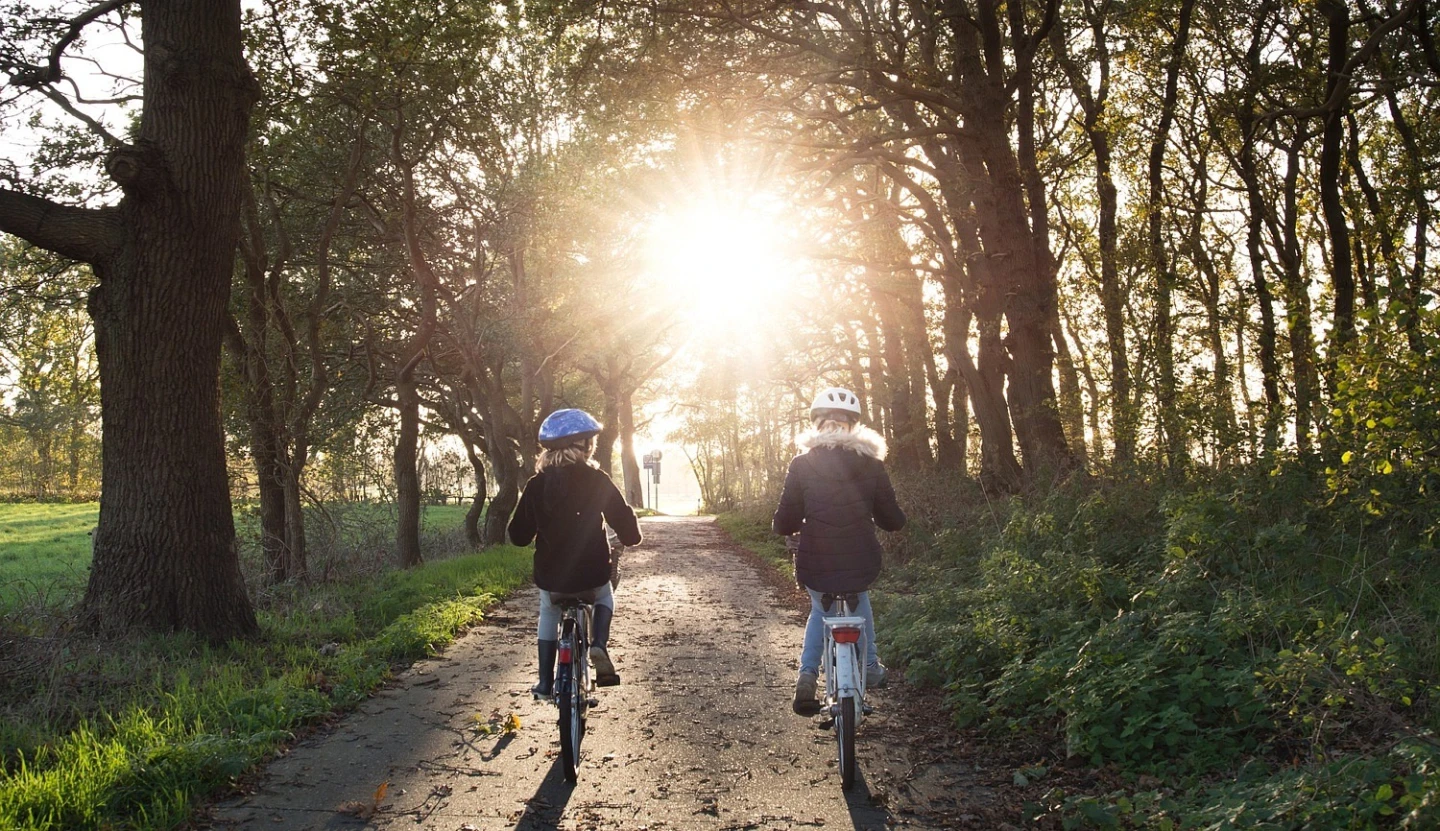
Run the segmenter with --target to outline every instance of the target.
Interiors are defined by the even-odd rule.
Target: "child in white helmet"
[[[867,589],[880,574],[883,553],[874,528],[898,532],[906,521],[883,463],[887,448],[882,436],[859,424],[861,413],[858,398],[847,389],[834,387],[820,391],[809,409],[814,429],[797,440],[803,452],[791,461],[771,529],[779,535],[800,534],[794,558],[797,580],[811,596],[812,606],[805,633],[792,710],[807,717],[820,711],[816,691],[823,636],[822,594],[859,593],[855,614],[865,618],[867,686],[882,685],[885,673],[876,653],[872,612]]]

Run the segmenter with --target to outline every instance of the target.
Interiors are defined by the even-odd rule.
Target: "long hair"
[[[581,441],[558,448],[543,448],[536,460],[536,469],[537,473],[551,467],[576,464],[587,464],[591,466],[596,466],[591,458],[596,448],[596,438],[592,436]]]

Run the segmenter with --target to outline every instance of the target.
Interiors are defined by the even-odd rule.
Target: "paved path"
[[[915,731],[916,713],[903,686],[872,694],[878,712],[861,727],[857,754],[863,779],[850,794],[840,789],[833,734],[789,712],[802,620],[794,598],[774,588],[707,518],[654,518],[644,521],[645,545],[626,552],[611,649],[624,684],[599,691],[600,707],[592,709],[578,784],[569,787],[561,774],[554,708],[529,697],[534,671],[534,590],[523,592],[492,610],[487,620],[437,658],[417,665],[328,731],[309,737],[270,764],[251,794],[214,806],[213,827],[296,829],[416,828],[461,831],[501,829],[824,829],[953,828],[980,820],[957,802],[974,783]],[[507,733],[499,725],[513,713],[520,729]],[[388,782],[378,806],[374,794]]]

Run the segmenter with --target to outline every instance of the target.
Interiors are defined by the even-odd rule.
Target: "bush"
[[[903,482],[906,506],[915,520],[876,593],[880,648],[915,681],[943,688],[956,723],[996,733],[1059,731],[1065,755],[1136,776],[1156,774],[1185,783],[1169,793],[1057,794],[1037,811],[1065,818],[1068,827],[1360,827],[1380,817],[1435,817],[1435,745],[1406,738],[1435,728],[1436,630],[1440,625],[1429,524],[1401,512],[1388,522],[1337,497],[1332,481],[1301,460],[1281,459],[1271,469],[1200,475],[1181,483],[1080,480],[1010,500],[986,500],[963,488],[947,500],[932,482]]]

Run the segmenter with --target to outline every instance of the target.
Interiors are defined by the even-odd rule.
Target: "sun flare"
[[[797,266],[795,252],[778,217],[758,211],[711,204],[695,206],[658,216],[651,226],[647,244],[649,272],[660,293],[667,298],[696,330],[726,333],[738,332],[747,322],[756,323],[761,310],[774,307],[793,279]]]

